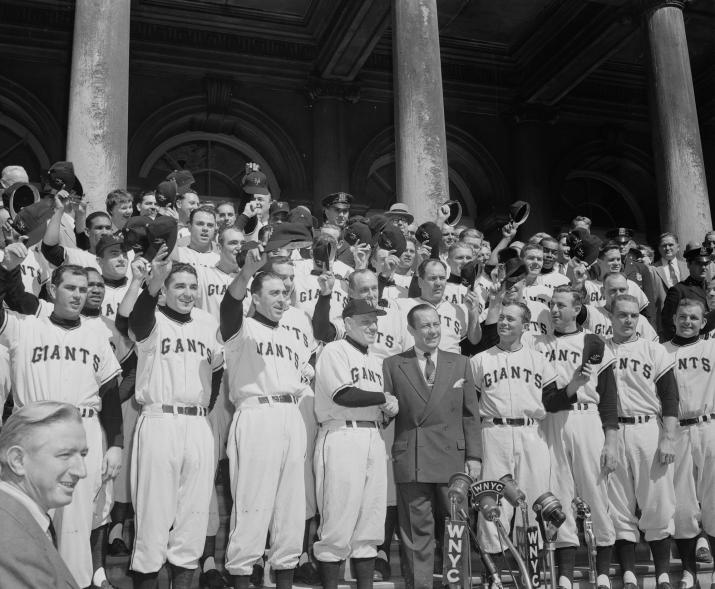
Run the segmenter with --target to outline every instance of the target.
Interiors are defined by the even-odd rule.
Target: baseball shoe
[[[129,556],[130,552],[125,542],[120,538],[115,538],[109,546],[108,549],[108,555],[117,557],[120,556]]]
[[[381,557],[377,557],[375,560],[375,569],[373,575],[373,581],[377,582],[386,581],[390,580],[391,574],[391,567],[389,562]]]
[[[657,583],[657,589],[673,589],[671,584],[672,583],[668,582]]]
[[[200,574],[199,579],[199,587],[202,589],[225,589],[230,588],[223,576],[217,569],[209,569],[209,570]]]
[[[700,589],[700,585],[698,580],[696,579],[694,583],[694,585],[687,586],[685,582],[681,581],[678,582],[678,589]]]
[[[623,589],[638,589],[637,584],[628,582],[623,584]]]
[[[252,573],[250,576],[250,583],[255,587],[263,587],[264,577],[264,566],[261,564],[254,564],[253,567]]]
[[[597,589],[611,589],[611,587],[609,586],[603,585],[599,585],[598,584]]]
[[[707,546],[700,546],[696,551],[696,561],[700,563],[709,563],[713,562],[713,558],[711,552]]]

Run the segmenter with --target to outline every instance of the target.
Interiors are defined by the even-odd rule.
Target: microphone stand
[[[558,584],[556,576],[555,544],[558,533],[558,528],[548,521],[544,521],[541,511],[537,511],[537,520],[540,526],[542,535],[544,542],[544,549],[547,565],[549,572],[551,589],[557,589]]]
[[[485,578],[483,578],[483,585],[488,588],[490,584],[486,578],[487,574],[491,579],[491,585],[499,589],[503,589],[503,586],[499,572],[494,562],[488,554],[483,552],[479,545],[477,537],[470,524],[470,520],[468,515],[463,509],[459,509],[458,514],[462,520],[466,522],[468,531],[474,545],[474,548],[481,560],[486,573]],[[456,505],[452,502],[455,509]]]

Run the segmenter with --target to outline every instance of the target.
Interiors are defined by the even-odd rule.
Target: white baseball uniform
[[[345,338],[327,344],[320,355],[316,368],[315,410],[318,421],[321,425],[315,452],[316,492],[321,519],[318,536],[313,548],[316,559],[326,562],[336,562],[349,558],[371,558],[377,555],[376,547],[383,542],[386,505],[387,468],[385,446],[380,431],[382,413],[378,406],[358,407],[343,407],[333,400],[336,393],[350,387],[376,392],[384,391],[381,359],[371,354],[369,349]]]
[[[587,295],[586,304],[601,307],[605,305],[605,297],[602,291],[603,285],[602,281],[593,280],[587,279],[584,284]],[[649,302],[647,297],[641,288],[633,281],[627,278],[627,285],[628,289],[627,294],[634,296],[638,300],[639,310],[642,310],[647,307]]]
[[[604,341],[613,336],[612,313],[602,306],[590,305],[586,307],[587,311],[587,316],[583,325],[585,329],[600,336]],[[658,335],[645,317],[639,314],[636,326],[636,333],[644,339],[656,342],[658,342]]]
[[[675,367],[673,358],[661,344],[638,337],[633,341],[624,343],[615,343],[611,337],[605,343],[616,358],[614,369],[618,392],[618,407],[620,426],[618,434],[618,460],[616,470],[612,474],[609,489],[612,516],[616,533],[616,539],[638,543],[640,537],[639,529],[644,532],[646,541],[661,540],[674,532],[675,494],[673,484],[673,464],[661,465],[658,454],[658,445],[660,434],[661,403],[656,388],[659,380]],[[635,517],[636,504],[641,508],[640,520]],[[625,423],[625,418],[636,423]]]
[[[220,316],[220,304],[227,289],[229,284],[235,279],[237,273],[225,273],[216,266],[209,266],[199,265],[196,266],[199,290],[196,305],[197,307],[206,311],[218,320]]]
[[[176,261],[189,264],[196,268],[200,266],[215,266],[218,262],[220,258],[220,255],[214,251],[210,250],[206,252],[199,252],[187,246],[179,246],[174,249],[173,257]]]
[[[445,299],[435,306],[421,298],[411,298],[407,299],[400,299],[396,301],[405,319],[409,310],[420,304],[429,304],[438,312],[442,328],[440,349],[460,354],[460,342],[467,336],[468,320],[468,311],[466,306],[462,304],[454,304]],[[414,345],[414,340],[405,327],[404,349],[408,349]]]
[[[294,281],[294,292],[295,306],[307,313],[309,317],[313,316],[316,303],[320,294],[320,286],[318,280],[319,273],[311,271],[306,271],[304,263],[302,269],[298,270],[297,264]],[[340,317],[348,298],[347,286],[344,280],[335,280],[330,305],[330,318]]]
[[[496,346],[474,356],[470,361],[479,398],[482,423],[483,461],[482,478],[486,480],[496,480],[508,473],[512,474],[525,494],[530,505],[538,496],[549,490],[551,460],[549,450],[541,424],[546,414],[542,399],[543,389],[556,382],[557,376],[555,370],[543,354],[523,344],[518,351],[506,351]],[[478,529],[479,542],[482,549],[490,553],[500,552],[500,542],[494,526],[480,518]],[[513,512],[511,505],[504,500],[501,504],[501,522],[508,529]],[[507,420],[518,420],[510,424]]]

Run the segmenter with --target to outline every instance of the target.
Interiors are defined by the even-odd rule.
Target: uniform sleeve
[[[4,308],[1,299],[0,302],[0,345],[2,345],[9,349],[11,349],[13,345],[17,343],[19,336],[19,321],[17,317],[7,312]]]
[[[220,307],[220,333],[224,342],[227,342],[239,332],[243,323],[244,315],[243,310],[243,300],[237,300],[231,294],[228,288],[221,302]]]
[[[36,314],[39,307],[39,300],[34,294],[26,292],[20,273],[20,268],[19,266],[9,272],[0,266],[0,297],[7,305],[10,309],[24,315],[32,315]]]
[[[41,247],[41,253],[48,262],[54,266],[58,267],[64,264],[66,252],[64,247],[58,244],[50,246],[46,244],[42,240]]]
[[[100,423],[105,432],[107,439],[107,445],[110,447],[114,446],[123,447],[123,422],[121,404],[119,393],[118,380],[116,376],[100,386],[99,395],[102,400],[102,408],[99,414]]]
[[[101,386],[120,375],[122,371],[120,365],[108,340],[106,340],[103,344],[99,352],[98,365],[96,369],[96,379],[99,386]]]
[[[319,357],[316,367],[316,390],[318,387],[327,392],[332,399],[337,392],[353,386],[351,374],[351,367],[346,355],[337,349],[335,345],[328,345]]]
[[[475,355],[470,361],[470,371],[472,375],[472,382],[474,383],[475,389],[479,395],[482,393],[481,384],[483,381],[482,368],[482,364],[481,360],[480,355]]]
[[[145,287],[140,294],[129,316],[129,326],[138,343],[148,338],[156,324],[156,307],[158,303],[158,297],[153,297]]]

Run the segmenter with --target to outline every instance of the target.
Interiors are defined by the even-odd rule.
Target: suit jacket
[[[0,586],[16,589],[36,589],[41,588],[64,589],[78,589],[78,585],[53,544],[24,505],[3,491],[0,491]]]
[[[705,288],[705,284],[695,280],[688,274],[685,279],[668,289],[662,311],[662,329],[660,335],[662,341],[666,341],[672,338],[675,334],[675,327],[673,321],[673,316],[681,299],[688,298],[701,301],[707,310],[708,308],[707,297]]]
[[[663,330],[662,317],[662,311],[668,289],[669,272],[667,266],[661,258],[660,260],[651,266],[653,281],[655,292],[655,304],[657,316],[656,329],[660,334]],[[683,281],[689,274],[687,265],[683,259],[676,258],[680,274],[680,277]]]
[[[447,483],[452,474],[463,471],[466,458],[481,458],[481,430],[477,395],[468,359],[461,355],[440,350],[437,359],[434,385],[430,390],[419,367],[414,348],[388,358],[383,363],[385,390],[396,396],[399,402],[399,411],[395,421],[395,436],[392,448],[395,482]]]

